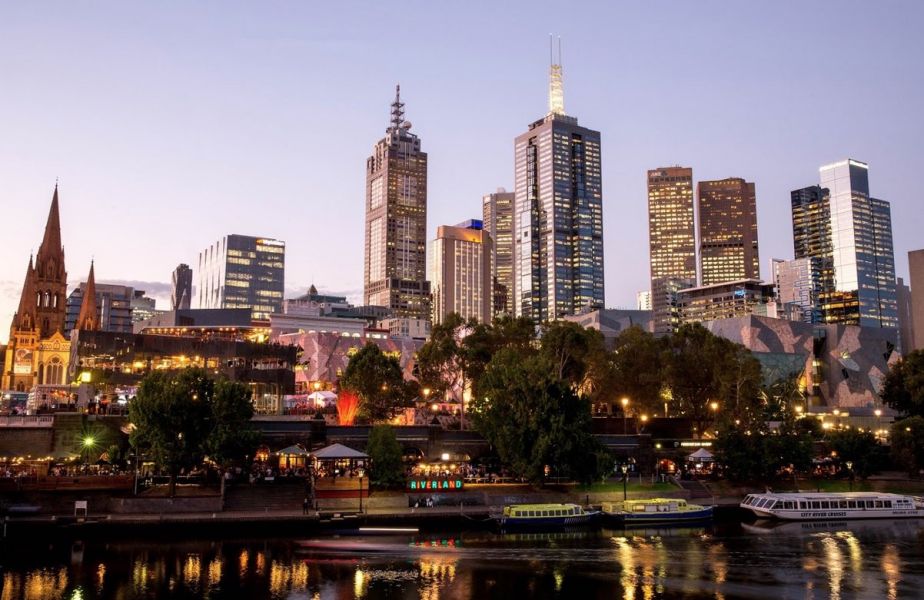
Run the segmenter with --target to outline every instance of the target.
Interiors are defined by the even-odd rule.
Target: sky
[[[158,308],[169,308],[169,276],[178,263],[196,264],[198,252],[228,233],[273,237],[286,241],[286,295],[303,294],[309,285],[361,301],[366,158],[386,128],[395,84],[400,82],[406,113],[429,156],[428,230],[481,216],[481,195],[513,184],[513,138],[546,113],[550,32],[562,38],[566,112],[602,134],[604,236],[607,307],[634,307],[636,292],[648,288],[646,170],[676,164],[693,167],[694,181],[737,176],[756,182],[762,275],[771,258],[793,258],[789,190],[817,183],[819,166],[849,157],[869,163],[871,194],[892,202],[897,273],[907,277],[907,251],[924,247],[924,206],[917,177],[924,162],[924,35],[924,3],[912,1],[719,2],[705,1],[513,2],[5,2],[0,5],[0,340],[6,340],[30,254],[38,249],[56,179],[59,183],[62,231],[70,284],[84,280],[94,258],[98,282],[128,282],[158,298]]]

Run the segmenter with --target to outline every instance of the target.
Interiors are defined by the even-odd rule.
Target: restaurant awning
[[[279,455],[292,456],[308,456],[309,452],[304,448],[300,446],[296,445],[292,445],[276,452],[275,454]]]
[[[687,456],[688,461],[706,461],[713,460],[714,455],[704,448],[701,448]]]
[[[334,444],[310,453],[314,458],[318,460],[353,459],[365,459],[369,458],[367,454],[361,452],[340,444]]]

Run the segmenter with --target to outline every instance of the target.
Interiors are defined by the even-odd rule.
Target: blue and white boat
[[[624,524],[677,523],[710,520],[713,516],[713,507],[686,503],[685,499],[671,498],[630,499],[620,502],[603,504],[603,514]]]
[[[504,507],[502,514],[496,517],[502,527],[541,528],[554,528],[589,524],[599,516],[599,511],[586,511],[580,506],[576,504],[515,504]]]

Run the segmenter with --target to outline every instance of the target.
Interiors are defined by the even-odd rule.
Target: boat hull
[[[600,514],[597,512],[589,512],[579,515],[562,516],[550,517],[515,517],[503,516],[498,519],[501,526],[508,528],[521,528],[526,529],[549,528],[557,528],[592,524]]]
[[[751,507],[744,507],[760,518],[778,519],[789,521],[810,521],[840,519],[854,520],[865,519],[924,518],[924,509],[895,509],[889,510],[877,509],[873,510],[845,509],[822,509],[816,510],[812,509],[800,510],[796,509],[768,510],[755,509]]]
[[[647,513],[643,512],[635,513],[604,513],[607,517],[615,520],[620,523],[631,524],[668,523],[678,523],[709,520],[713,518],[713,507],[710,506],[697,510],[665,512],[657,512]]]

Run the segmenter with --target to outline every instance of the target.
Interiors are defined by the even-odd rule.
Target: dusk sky
[[[677,164],[693,167],[694,181],[737,176],[756,182],[762,275],[772,257],[793,258],[789,190],[817,183],[820,165],[851,157],[869,163],[871,194],[891,202],[898,276],[907,276],[907,252],[924,246],[921,174],[924,164],[924,2],[479,2],[43,3],[10,1],[0,7],[0,340],[6,340],[31,251],[38,249],[56,177],[60,186],[62,233],[71,285],[84,279],[94,257],[98,281],[136,282],[168,309],[170,271],[181,261],[195,267],[199,251],[229,232],[285,239],[287,296],[303,293],[313,281],[319,289],[361,301],[365,160],[387,125],[395,83],[400,82],[407,115],[429,156],[429,231],[481,215],[481,195],[513,184],[513,138],[547,112],[548,34],[562,37],[566,112],[602,134],[603,194],[607,307],[634,307],[636,292],[648,288],[646,169]]]

